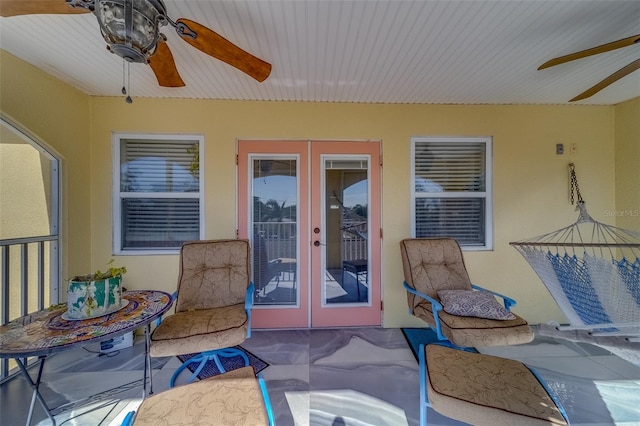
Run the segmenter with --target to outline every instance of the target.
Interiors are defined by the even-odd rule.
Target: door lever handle
[[[313,245],[316,247],[318,247],[322,245],[324,246],[326,244],[321,243],[319,240],[317,240],[313,242]]]

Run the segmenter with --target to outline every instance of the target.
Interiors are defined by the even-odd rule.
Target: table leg
[[[35,382],[34,382],[23,362],[18,358],[15,359],[25,378],[32,388],[33,392],[28,415],[26,425],[28,426],[31,424],[36,398],[42,406],[45,412],[55,426],[56,422],[50,410],[39,391],[39,387],[46,358],[46,356],[39,356],[40,363],[36,380]]]
[[[145,357],[144,362],[143,385],[143,399],[146,398],[147,392],[147,373],[149,377],[149,390],[148,394],[152,395],[153,393],[152,372],[150,354],[150,324],[147,324],[145,328]]]

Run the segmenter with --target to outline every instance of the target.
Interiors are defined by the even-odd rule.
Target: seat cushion
[[[246,338],[248,326],[248,320],[244,304],[239,304],[220,308],[178,312],[164,319],[151,335],[150,355],[155,357],[179,355],[235,346],[242,343]]]
[[[245,367],[201,381],[178,387],[156,394],[146,399],[140,406],[136,414],[134,422],[134,426],[184,425],[268,425],[268,420],[266,408],[258,381],[255,377],[253,367]]]
[[[442,333],[455,345],[466,347],[493,346],[520,344],[532,342],[534,335],[526,320],[516,314],[514,320],[496,320],[473,317],[455,316],[440,310],[439,315]],[[421,319],[435,329],[435,325],[430,302],[424,301],[414,309],[414,315]]]
[[[533,373],[521,362],[493,356],[457,350],[433,344],[425,347],[427,371],[427,394],[430,405],[443,415],[475,425],[568,425],[559,408]]]

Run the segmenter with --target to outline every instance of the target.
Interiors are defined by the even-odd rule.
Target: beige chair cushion
[[[461,250],[456,241],[452,239],[405,239],[400,242],[405,280],[409,286],[424,294],[437,299],[437,290],[472,290],[471,283],[464,262]],[[409,293],[409,306],[413,308],[420,303],[421,299]]]
[[[268,425],[268,419],[264,402],[260,388],[252,367],[245,367],[201,381],[178,387],[159,393],[148,398],[141,404],[136,414],[134,421],[135,426],[151,426],[216,425],[224,426],[231,425]]]
[[[244,304],[235,305],[213,309],[179,312],[164,319],[151,335],[150,355],[154,357],[169,356],[193,353],[235,346],[241,344],[246,338],[248,326],[248,320]]]
[[[455,345],[466,347],[493,346],[511,345],[529,343],[534,339],[534,334],[526,321],[516,314],[514,320],[494,320],[474,317],[454,316],[440,310],[439,315],[442,333]],[[435,329],[435,321],[432,314],[431,305],[428,301],[424,301],[414,309],[414,315],[424,321]]]
[[[208,241],[195,241],[185,243],[181,249],[180,272],[178,280],[178,298],[176,306],[176,313],[193,309],[208,309],[244,303],[246,295],[246,291],[250,281],[250,248],[247,240],[218,240],[214,242]]]
[[[462,351],[436,345],[429,345],[425,347],[427,370],[427,393],[430,404],[435,410],[446,416],[475,425],[493,426],[498,425],[566,425],[567,423],[553,400],[531,371],[522,362],[486,355]]]

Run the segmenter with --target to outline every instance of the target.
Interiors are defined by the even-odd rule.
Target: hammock
[[[557,331],[568,331],[569,340],[589,342],[603,347],[634,363],[640,363],[640,234],[598,222],[587,213],[586,206],[578,191],[579,218],[574,224],[556,231],[526,240],[511,243],[527,261],[542,281],[571,324],[567,326],[557,327]],[[574,169],[571,163],[572,190],[577,187]],[[562,337],[558,332],[553,337]]]

